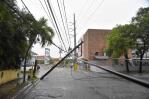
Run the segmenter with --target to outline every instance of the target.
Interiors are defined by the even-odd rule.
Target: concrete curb
[[[96,67],[108,72],[109,72],[116,75],[125,79],[133,82],[139,85],[143,86],[147,88],[149,88],[149,82],[145,81],[141,79],[139,79],[135,77],[124,74],[111,69],[106,68],[103,66],[97,65],[97,64],[86,61],[82,61],[84,62],[91,65],[96,66]]]
[[[34,81],[29,83],[29,84],[18,91],[15,95],[10,98],[12,99],[18,99],[19,96],[23,97],[25,95],[35,86],[39,83],[40,80],[38,79]],[[19,99],[20,99],[20,98],[19,97]]]

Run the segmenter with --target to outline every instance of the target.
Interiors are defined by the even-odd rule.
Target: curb
[[[23,97],[25,95],[35,86],[39,83],[40,80],[38,79],[36,80],[32,82],[31,82],[21,89],[13,96],[12,97],[11,99],[18,99],[19,96]],[[26,91],[27,91],[27,92],[26,93]]]
[[[84,61],[85,63],[90,64],[96,67],[101,69],[110,73],[118,76],[127,80],[135,83],[144,87],[149,88],[149,82],[143,80],[129,75],[122,73],[116,71],[111,69],[106,68],[103,66],[98,65],[94,63],[86,61]]]

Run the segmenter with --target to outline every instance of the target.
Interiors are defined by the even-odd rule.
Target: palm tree
[[[52,43],[52,39],[54,35],[54,33],[52,29],[47,25],[47,20],[43,18],[42,18],[38,21],[34,19],[34,18],[31,14],[26,11],[20,11],[16,4],[15,0],[4,0],[0,1],[0,61],[0,67],[3,67],[1,66],[8,68],[11,66],[18,66],[21,64],[21,60],[24,60],[24,77],[25,78],[26,65],[26,61],[28,56],[29,56],[30,50],[33,44],[35,44],[37,41],[41,43],[42,47],[43,46],[47,44],[51,44]],[[26,80],[24,79],[24,81]]]
[[[48,27],[47,22],[47,20],[43,18],[42,18],[38,21],[35,20],[31,15],[27,14],[27,16],[26,16],[29,21],[28,21],[30,24],[29,28],[28,25],[27,26],[28,28],[26,29],[27,33],[27,37],[29,41],[29,45],[26,51],[24,59],[24,73],[23,82],[25,82],[25,78],[26,74],[25,71],[26,73],[26,63],[29,52],[33,44],[35,44],[37,41],[40,42],[41,46],[42,44],[42,47],[46,45],[46,44],[50,44],[52,43],[52,39],[54,35],[54,33],[51,27]]]

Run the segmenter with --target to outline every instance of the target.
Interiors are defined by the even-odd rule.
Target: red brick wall
[[[83,58],[89,60],[95,59],[94,58],[95,52],[100,52],[99,55],[103,56],[104,54],[104,49],[107,47],[106,40],[107,35],[111,32],[111,30],[97,29],[89,29],[84,35],[83,40],[84,38],[83,51]]]

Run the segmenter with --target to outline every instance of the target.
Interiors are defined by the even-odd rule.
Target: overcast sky
[[[132,17],[135,16],[136,13],[140,7],[147,7],[149,3],[148,2],[149,0],[64,0],[66,11],[68,23],[70,34],[73,34],[72,28],[74,27],[72,26],[73,20],[73,16],[74,12],[76,15],[76,19],[77,37],[77,41],[87,30],[88,29],[92,28],[93,29],[111,29],[117,25],[118,24],[125,24],[130,22]],[[44,18],[48,19],[48,25],[53,28],[53,27],[50,20],[48,18],[41,5],[39,1],[40,1],[43,3],[44,7],[46,7],[44,1],[45,0],[24,0],[25,3],[31,12],[37,20],[42,17],[46,17]],[[64,29],[62,25],[62,21],[60,17],[60,14],[58,9],[57,0],[50,0],[51,3],[54,10],[55,15],[57,19],[61,33],[62,36],[64,40],[64,42],[67,48],[69,47],[68,41],[64,33]],[[36,44],[32,49],[32,50],[40,55],[44,55],[44,48],[41,48],[39,44]],[[52,45],[51,47],[47,46],[47,48],[50,48],[52,57],[59,57],[59,50],[55,47]],[[56,34],[53,40],[58,46],[61,46],[60,42],[57,35]],[[18,5],[22,8],[22,3],[19,1],[21,0],[16,0],[18,1]],[[73,46],[73,39],[71,36],[71,46]],[[59,0],[59,1],[61,5],[63,0]],[[62,5],[61,8],[63,15],[64,15],[63,11]]]

